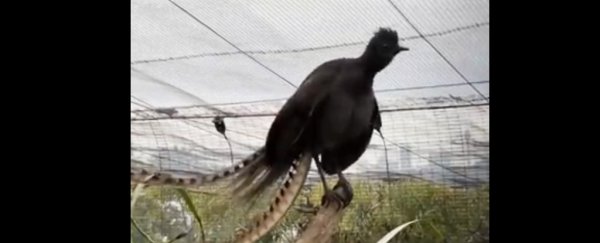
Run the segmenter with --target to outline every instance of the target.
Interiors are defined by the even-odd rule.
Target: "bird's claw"
[[[344,203],[333,190],[327,190],[323,196],[321,201],[321,205],[324,207],[328,207],[330,203],[335,202],[337,202],[337,205],[343,206],[344,204]]]
[[[336,202],[342,209],[348,206],[353,198],[353,192],[351,186],[346,180],[341,180],[334,186],[333,190],[327,190],[322,198],[321,206],[328,207],[329,203]]]

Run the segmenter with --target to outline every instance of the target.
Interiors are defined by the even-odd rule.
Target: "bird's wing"
[[[373,129],[380,131],[380,130],[382,126],[382,122],[379,108],[378,103],[376,98],[374,96],[374,109],[373,113],[372,118]]]
[[[382,123],[377,102],[375,99],[374,106],[374,110],[372,116],[371,126],[363,131],[361,133],[356,139],[348,140],[333,149],[326,150],[321,154],[322,158],[323,169],[328,173],[332,174],[346,169],[360,158],[366,150],[372,137],[373,129],[379,130]]]
[[[267,137],[266,146],[266,158],[261,167],[257,167],[252,170],[248,170],[239,174],[236,179],[233,186],[234,190],[234,195],[241,201],[248,201],[262,194],[268,186],[272,185],[276,180],[284,176],[289,169],[293,162],[301,153],[306,152],[307,142],[311,133],[307,133],[311,124],[312,113],[326,100],[339,72],[336,63],[327,63],[315,69],[305,80],[296,91],[288,100],[278,113],[272,124]]]

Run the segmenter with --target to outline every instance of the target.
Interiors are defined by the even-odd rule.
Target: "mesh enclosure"
[[[489,2],[477,0],[439,1],[435,0],[377,1],[235,1],[133,0],[132,4],[131,101],[131,167],[212,174],[247,156],[263,145],[270,126],[277,112],[310,71],[323,62],[340,57],[354,57],[360,55],[372,34],[380,27],[391,27],[398,32],[401,44],[411,49],[402,53],[385,69],[375,77],[374,88],[381,112],[383,137],[375,132],[364,155],[344,172],[354,187],[355,196],[335,236],[334,242],[375,242],[394,227],[416,218],[423,219],[391,242],[486,242],[488,233],[489,131]],[[176,242],[198,242],[204,236],[207,242],[228,242],[237,228],[243,227],[250,217],[248,213],[235,208],[220,192],[226,191],[226,184],[204,187],[193,198],[203,219],[202,230],[176,192],[167,188],[149,188],[138,200],[132,214],[142,229],[158,241],[170,239],[183,232],[190,233]],[[283,222],[261,242],[291,242],[309,218],[301,212],[290,210]],[[313,164],[302,195],[296,201],[296,206],[319,204],[322,193],[319,177]],[[227,140],[215,128],[212,121],[217,115],[225,118]],[[141,234],[132,228],[132,242],[145,242]],[[259,209],[267,203],[259,202]]]

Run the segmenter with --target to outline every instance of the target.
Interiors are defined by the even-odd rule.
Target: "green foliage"
[[[355,194],[352,202],[347,209],[332,242],[365,243],[376,242],[399,225],[416,219],[420,219],[393,238],[390,242],[432,243],[453,242],[468,243],[487,242],[489,222],[489,186],[465,189],[458,189],[422,182],[398,182],[388,183],[351,180]],[[190,234],[175,242],[201,242],[201,232],[197,223],[184,202],[174,189],[150,187],[137,200],[133,214],[141,228],[159,242],[164,239],[172,239],[176,236],[191,229]],[[203,221],[207,242],[230,242],[236,229],[250,223],[253,213],[267,209],[269,200],[268,196],[258,202],[256,207],[248,213],[246,208],[232,204],[226,195],[211,195],[196,193],[188,193],[196,207],[198,215]],[[277,227],[259,242],[292,242],[303,225],[310,219],[310,215],[291,209]],[[296,205],[305,204],[307,196],[312,204],[319,204],[323,193],[321,185],[315,185],[310,193],[297,199]],[[138,232],[132,229],[132,242],[139,243],[145,242]]]

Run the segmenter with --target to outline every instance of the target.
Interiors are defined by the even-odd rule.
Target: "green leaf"
[[[131,216],[131,222],[132,224],[141,235],[148,241],[152,243],[154,243],[156,242],[152,240],[148,234],[141,230],[141,229],[135,220]]]
[[[131,210],[133,214],[133,209],[138,197],[140,196],[142,191],[143,191],[143,184],[137,184],[135,188],[134,189],[132,196],[131,203]]]
[[[200,228],[202,240],[202,242],[205,242],[205,236],[202,221],[200,216],[196,209],[196,208],[191,198],[187,192],[183,189],[179,188],[175,189],[178,191],[186,203],[190,211],[192,212],[198,223]]]

